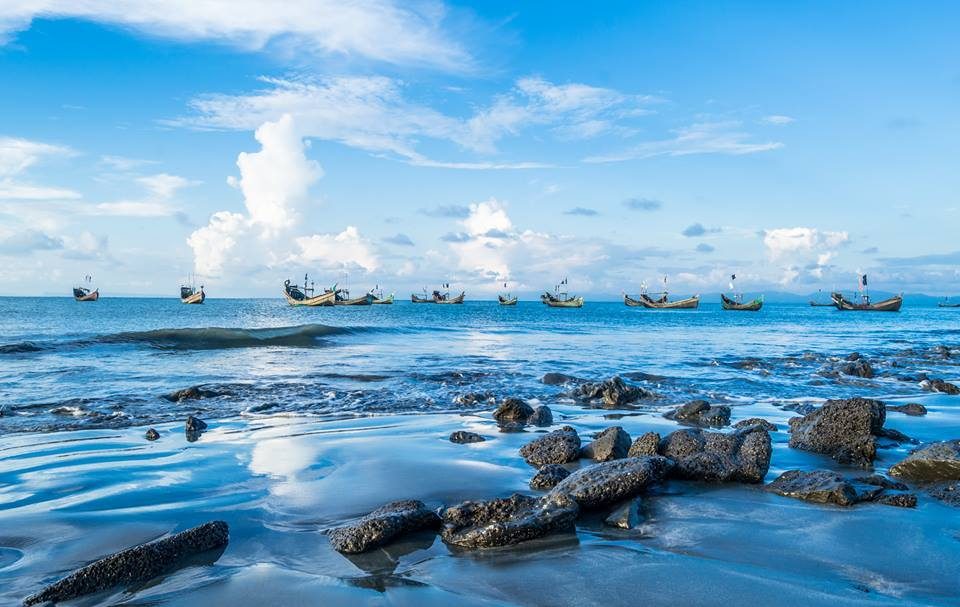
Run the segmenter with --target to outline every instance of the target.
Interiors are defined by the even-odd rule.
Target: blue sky
[[[265,7],[255,2],[139,2],[121,9],[107,1],[7,0],[0,13],[0,294],[32,294],[64,291],[81,276],[93,273],[105,294],[171,295],[189,272],[199,273],[212,296],[275,295],[283,279],[309,272],[322,284],[348,279],[357,290],[378,283],[399,294],[448,281],[478,296],[494,293],[505,279],[514,291],[534,294],[568,275],[573,290],[611,297],[667,274],[677,293],[721,291],[734,271],[746,291],[809,291],[856,285],[856,273],[868,272],[876,289],[943,294],[958,292],[960,44],[954,30],[960,11],[955,3],[909,3],[613,2],[591,8],[581,3],[302,1]]]

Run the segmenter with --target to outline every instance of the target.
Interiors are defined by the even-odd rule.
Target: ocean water
[[[715,604],[751,598],[765,604],[955,604],[960,592],[960,522],[956,510],[925,497],[915,511],[868,504],[845,510],[771,496],[755,487],[671,482],[648,501],[648,521],[641,532],[619,532],[584,519],[576,531],[510,549],[458,554],[433,536],[415,537],[371,554],[347,558],[331,550],[323,532],[394,499],[419,498],[434,506],[525,491],[532,472],[516,452],[534,433],[498,434],[489,402],[463,396],[519,397],[553,407],[557,423],[575,425],[583,437],[616,423],[635,436],[652,429],[665,434],[678,427],[661,413],[694,397],[733,406],[734,420],[759,416],[779,424],[769,479],[787,469],[841,469],[830,459],[787,448],[788,405],[853,395],[925,404],[931,413],[918,419],[890,413],[887,424],[923,442],[960,437],[959,397],[925,392],[922,375],[960,381],[960,310],[907,306],[899,313],[850,313],[806,306],[769,304],[759,313],[726,312],[708,302],[695,311],[651,311],[589,301],[583,309],[554,309],[529,301],[512,308],[475,300],[460,306],[398,304],[372,307],[291,308],[279,299],[209,300],[202,306],[183,306],[175,299],[106,298],[86,305],[65,299],[0,298],[0,603],[12,603],[94,558],[215,517],[231,524],[231,544],[214,564],[184,568],[154,583],[81,600],[76,604],[450,604],[567,604]],[[656,393],[658,398],[618,411],[583,408],[565,395],[566,388],[539,381],[549,371],[594,380],[617,374]],[[878,371],[872,380],[845,376],[837,370],[850,352],[860,352]],[[208,421],[211,429],[193,443],[184,437],[183,421],[189,413]],[[198,384],[217,396],[174,403],[163,395]],[[446,436],[460,428],[480,432],[491,440],[475,445],[452,445]],[[883,449],[875,467],[879,473],[905,456],[910,445]],[[157,427],[162,438],[150,444],[142,438],[146,427]]]

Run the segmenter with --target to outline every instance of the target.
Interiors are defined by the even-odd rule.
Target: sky
[[[358,292],[378,285],[401,296],[447,283],[479,299],[504,290],[533,296],[567,277],[570,290],[596,299],[615,298],[667,277],[676,294],[727,290],[731,273],[745,292],[853,290],[861,272],[878,291],[960,295],[960,107],[960,4],[949,2],[614,2],[311,0],[265,3],[248,0],[6,0],[0,4],[0,295],[62,295],[89,273],[105,295],[175,296],[193,273],[211,297],[277,296],[285,279],[346,284]]]

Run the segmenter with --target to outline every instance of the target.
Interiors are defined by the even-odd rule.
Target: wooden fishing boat
[[[86,275],[81,285],[76,286],[72,288],[74,299],[79,302],[94,302],[99,300],[99,292],[98,288],[94,288],[92,282],[92,276]]]
[[[433,291],[433,301],[437,304],[462,304],[465,299],[465,293],[463,290],[458,296],[451,296],[449,292],[445,292]]]
[[[394,303],[394,295],[392,292],[388,297],[384,297],[382,289],[377,285],[374,289],[370,291],[370,294],[373,298],[371,304],[389,305]]]
[[[730,298],[723,294],[721,294],[721,301],[723,310],[748,311],[758,311],[762,308],[763,302],[763,297],[756,298],[751,301],[744,303],[741,298]]]
[[[512,297],[508,296],[498,295],[498,301],[501,306],[515,306],[518,301],[518,297]]]
[[[638,298],[633,298],[624,293],[624,304],[631,307],[643,307],[653,309],[697,309],[699,304],[699,295],[680,300],[670,301],[665,293],[659,299],[654,299],[642,292]]]
[[[938,308],[960,308],[960,303],[951,303],[946,297],[942,302],[938,302]]]
[[[428,304],[436,303],[432,297],[420,297],[415,294],[411,294],[411,299],[412,303],[430,303]]]
[[[321,295],[314,295],[314,288],[312,284],[309,287],[306,274],[303,288],[293,284],[289,279],[284,282],[284,295],[288,304],[292,306],[306,306],[310,307],[321,306],[331,306],[335,305],[336,293],[336,289],[325,290]]]
[[[871,302],[868,295],[862,295],[861,302],[857,302],[849,300],[840,293],[833,293],[831,296],[837,309],[847,311],[876,311],[895,312],[900,310],[903,300],[902,295],[898,295],[879,302]]]
[[[181,303],[186,304],[203,304],[205,300],[205,293],[202,284],[198,292],[191,286],[180,286],[180,295]]]
[[[583,307],[584,299],[582,296],[574,296],[572,297],[550,297],[545,303],[548,307],[561,308],[579,308]]]
[[[349,291],[345,289],[334,289],[335,297],[334,304],[340,306],[372,305],[374,301],[374,296],[372,293],[368,293],[360,297],[354,298],[349,298]]]

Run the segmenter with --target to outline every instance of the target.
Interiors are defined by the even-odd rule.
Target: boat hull
[[[335,301],[335,305],[340,306],[356,306],[373,305],[375,297],[369,293],[363,296],[351,299],[339,299]]]
[[[498,301],[499,305],[504,306],[515,306],[518,301],[518,297],[506,298],[502,296],[498,296]]]
[[[333,306],[334,304],[336,295],[334,291],[326,292],[320,295],[299,300],[292,297],[284,290],[284,297],[289,305],[298,307],[301,306],[311,307],[324,306]]]
[[[430,298],[422,298],[415,295],[411,295],[411,302],[417,304],[430,304],[435,303],[434,299]]]
[[[202,290],[189,296],[181,298],[181,303],[186,304],[203,304],[205,300],[205,294]]]
[[[836,294],[831,295],[838,310],[847,311],[867,311],[890,312],[895,312],[899,311],[902,305],[902,296],[896,296],[876,303],[858,304],[847,299],[837,292]]]
[[[74,297],[76,301],[81,302],[93,302],[98,301],[99,297],[99,293],[98,289],[91,292],[83,294],[77,292],[77,290],[74,291]]]
[[[625,294],[624,297],[624,304],[630,307],[642,307],[652,309],[697,309],[699,305],[699,296],[695,296],[690,298],[674,301],[665,301],[663,297],[659,300],[655,300],[641,295],[640,299],[635,299]]]
[[[458,296],[445,299],[436,295],[433,300],[435,304],[462,304],[465,299],[465,292],[461,292]]]
[[[583,297],[578,296],[564,300],[553,298],[543,301],[548,307],[559,308],[579,308],[583,307],[584,301]]]
[[[943,308],[960,308],[960,303],[938,303],[938,307]]]
[[[387,297],[383,298],[378,298],[374,296],[371,303],[375,305],[388,305],[394,303],[394,296],[395,295],[391,294]]]
[[[721,294],[721,301],[723,310],[740,311],[759,311],[763,305],[763,301],[762,297],[745,303],[734,300]]]

